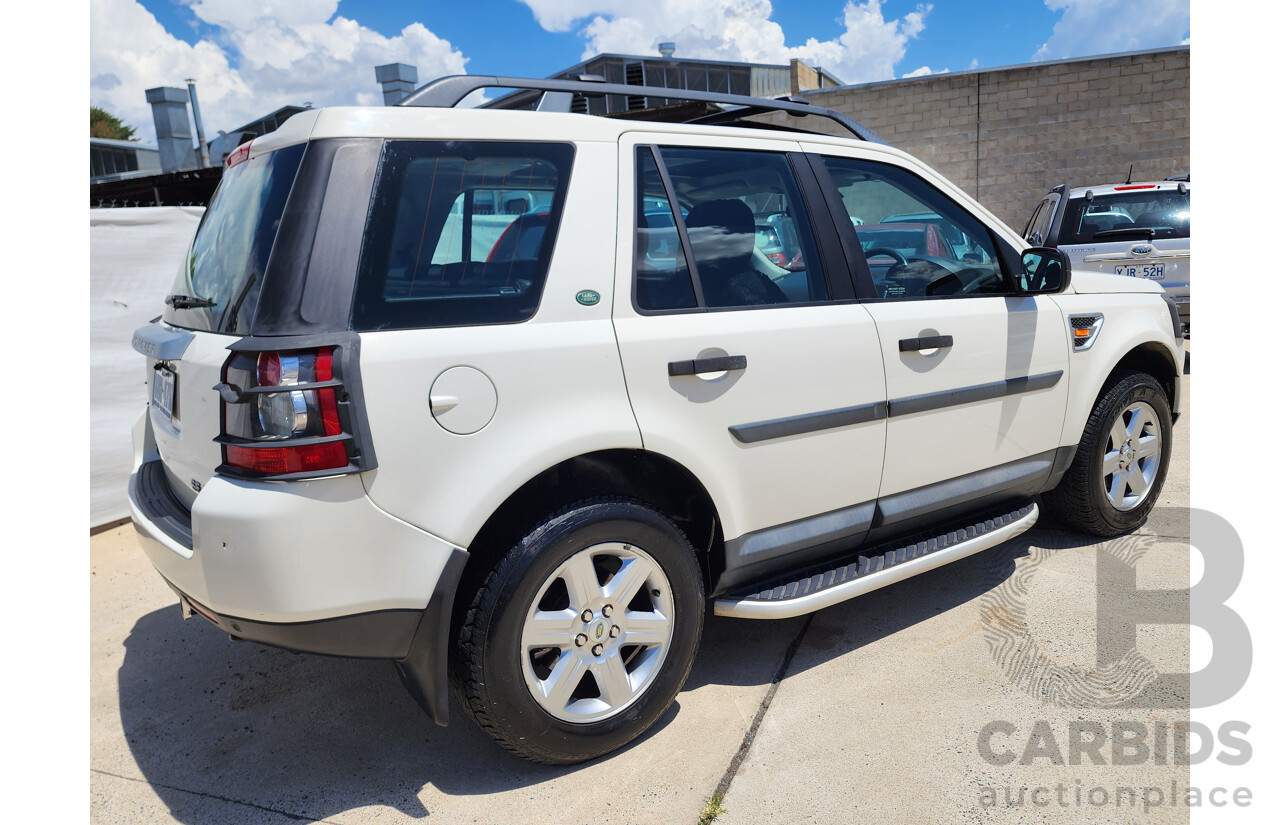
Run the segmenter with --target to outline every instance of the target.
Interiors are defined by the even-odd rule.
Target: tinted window
[[[1099,195],[1088,201],[1083,198],[1071,198],[1068,202],[1059,241],[1064,244],[1134,240],[1145,238],[1184,238],[1190,236],[1190,195],[1171,189],[1127,192],[1110,195]]]
[[[786,156],[780,153],[667,147],[659,150],[674,189],[704,305],[713,308],[814,302],[825,300],[828,294],[802,197]],[[677,260],[685,258],[683,249]]]
[[[985,226],[943,193],[914,174],[890,165],[845,158],[822,158],[840,194],[858,238],[880,299],[902,299],[1006,293],[1005,285],[993,238]]]
[[[697,305],[686,259],[675,224],[673,208],[668,199],[651,150],[645,146],[637,149],[637,221],[635,251],[635,301],[639,309],[654,310],[689,308]]]
[[[211,307],[167,308],[164,321],[179,327],[244,334],[255,312],[264,272],[305,147],[302,143],[262,155],[227,169],[199,225],[187,258],[170,293],[214,302]]]
[[[384,149],[370,211],[353,316],[355,329],[407,328],[520,322],[534,315],[540,300],[564,199],[573,153],[570,145],[497,142],[389,141]]]

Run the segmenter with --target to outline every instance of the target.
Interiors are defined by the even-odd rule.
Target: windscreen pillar
[[[384,105],[390,106],[394,105],[415,90],[418,79],[418,74],[415,66],[399,63],[393,63],[375,67],[376,81],[381,84],[383,91]]]
[[[192,133],[187,108],[189,96],[187,90],[176,87],[159,87],[146,90],[146,100],[151,105],[162,171],[166,173],[199,167],[192,141]]]

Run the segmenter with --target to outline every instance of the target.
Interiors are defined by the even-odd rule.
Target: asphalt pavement
[[[236,643],[201,618],[183,622],[174,595],[149,566],[128,524],[91,537],[91,815],[100,823],[405,823],[698,823],[701,816],[726,825],[773,822],[1187,822],[1188,766],[1178,764],[1188,715],[1189,629],[1176,618],[1189,610],[1189,376],[1169,471],[1157,510],[1139,532],[1104,543],[1045,523],[999,547],[812,615],[775,622],[708,617],[698,660],[676,703],[651,731],[613,756],[565,769],[528,764],[497,747],[455,707],[449,728],[434,726],[405,693],[389,663],[298,655],[249,643]],[[1155,594],[1153,599],[1131,598],[1135,588]],[[1153,609],[1173,621],[1149,623]]]

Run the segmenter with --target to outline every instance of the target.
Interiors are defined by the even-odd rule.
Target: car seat
[[[789,302],[786,295],[772,280],[754,268],[751,256],[755,247],[755,228],[753,212],[744,202],[734,199],[721,199],[698,204],[688,214],[686,225],[706,304],[713,307],[759,305]]]

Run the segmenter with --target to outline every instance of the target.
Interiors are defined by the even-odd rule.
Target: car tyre
[[[704,591],[699,562],[685,534],[666,516],[639,500],[609,497],[579,501],[550,516],[521,539],[494,568],[474,597],[458,632],[455,682],[464,708],[476,723],[505,748],[532,761],[572,765],[621,748],[653,725],[673,702],[690,672],[703,627]]]
[[[1055,489],[1042,496],[1048,512],[1064,525],[1098,536],[1115,536],[1138,527],[1154,507],[1167,472],[1172,442],[1172,416],[1164,389],[1153,376],[1139,371],[1124,371],[1112,377],[1103,389],[1086,424],[1074,460]]]

